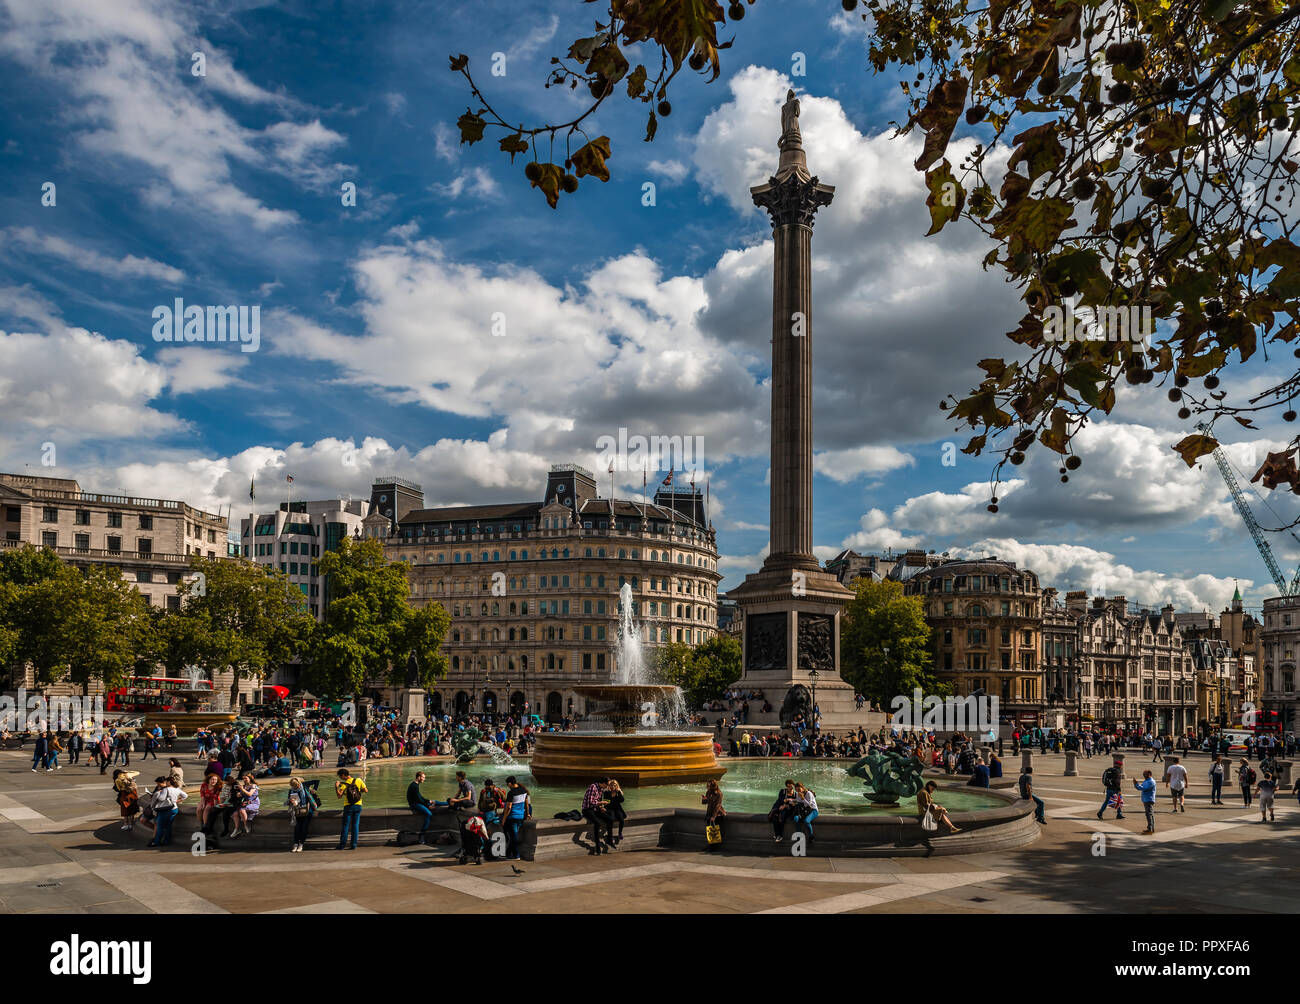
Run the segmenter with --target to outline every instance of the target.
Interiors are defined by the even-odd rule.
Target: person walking
[[[1033,793],[1032,780],[1033,767],[1025,767],[1018,781],[1019,792],[1022,799],[1034,801],[1035,807],[1035,818],[1038,823],[1046,825],[1044,801]]]
[[[507,802],[503,823],[507,841],[506,860],[519,860],[519,833],[526,820],[532,817],[530,793],[527,788],[520,784],[513,775],[506,778],[507,794]]]
[[[359,836],[360,819],[363,806],[363,797],[367,790],[365,783],[361,779],[352,777],[347,769],[339,769],[336,775],[338,779],[335,786],[336,796],[345,803],[342,811],[340,837],[337,850],[356,849]]]
[[[432,822],[432,802],[422,794],[420,787],[426,779],[426,774],[422,771],[418,771],[414,776],[413,780],[408,786],[406,794],[408,805],[414,815],[420,819],[421,824],[417,834],[417,843],[425,844],[425,835]]]
[[[290,781],[285,801],[293,821],[293,832],[290,852],[295,853],[303,851],[313,816],[319,805],[318,799],[314,791],[303,784],[301,778],[293,777]]]
[[[1277,784],[1271,773],[1265,772],[1259,781],[1256,792],[1259,798],[1259,805],[1261,813],[1261,823],[1268,822],[1275,822],[1274,802]]]
[[[722,820],[726,814],[722,804],[723,800],[723,794],[716,779],[709,779],[706,783],[705,791],[701,798],[701,803],[705,806],[706,850],[710,851],[720,847],[722,842]],[[716,827],[717,840],[713,842],[708,842],[709,827]]]
[[[1167,767],[1162,780],[1170,789],[1173,806],[1171,812],[1185,811],[1185,793],[1187,781],[1187,769],[1181,765],[1179,757],[1173,757],[1171,762]]]
[[[63,768],[58,762],[59,753],[65,750],[57,734],[50,732],[48,735],[48,749],[45,768],[47,772]]]
[[[1120,779],[1121,771],[1118,763],[1115,763],[1104,771],[1102,777],[1102,782],[1105,789],[1105,796],[1102,807],[1097,814],[1097,819],[1102,819],[1106,809],[1113,807],[1116,811],[1116,820],[1123,819],[1123,798],[1120,789]]]
[[[1245,758],[1240,758],[1238,772],[1238,782],[1243,795],[1244,806],[1249,807],[1252,803],[1252,790],[1256,782],[1256,773]]]
[[[1209,775],[1212,788],[1211,795],[1211,805],[1223,805],[1222,792],[1225,768],[1220,755],[1215,753],[1209,771]]]
[[[100,738],[97,748],[101,776],[105,774],[111,765],[112,746],[106,732]]]
[[[69,737],[68,743],[69,765],[79,764],[81,752],[84,746],[84,739],[80,731],[73,731]]]
[[[36,772],[40,769],[47,769],[49,747],[48,732],[41,731],[36,734],[33,750],[31,772]]]
[[[141,758],[142,762],[152,756],[156,761],[158,758],[157,753],[158,741],[155,735],[151,732],[145,734],[144,745],[144,752]]]
[[[1147,829],[1142,831],[1142,835],[1155,834],[1155,818],[1154,814],[1156,795],[1156,785],[1150,769],[1145,769],[1143,773],[1143,781],[1134,780],[1134,788],[1141,792],[1141,799],[1146,818]]]

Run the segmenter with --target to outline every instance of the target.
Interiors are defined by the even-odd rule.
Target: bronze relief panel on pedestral
[[[805,671],[815,670],[820,673],[831,673],[835,672],[834,655],[834,621],[831,615],[798,613],[798,669]]]
[[[782,613],[749,614],[745,623],[747,650],[746,671],[781,670],[788,666],[787,653],[787,615]]]

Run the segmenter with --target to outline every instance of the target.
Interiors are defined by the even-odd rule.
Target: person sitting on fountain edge
[[[597,855],[614,850],[613,833],[613,819],[606,810],[605,787],[608,783],[608,778],[602,776],[593,781],[585,792],[581,809],[583,817],[593,825],[593,848],[589,853]],[[603,826],[606,832],[606,842],[603,848],[600,833]]]
[[[990,770],[981,757],[975,761],[972,771],[972,775],[967,784],[971,786],[986,788],[990,787]]]
[[[464,771],[457,771],[455,775],[458,783],[457,793],[451,796],[447,802],[435,802],[434,804],[448,807],[454,810],[463,810],[474,811],[476,807],[476,795],[474,787]]]

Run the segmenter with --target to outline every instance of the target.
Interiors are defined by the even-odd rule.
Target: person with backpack
[[[1123,800],[1120,788],[1120,768],[1118,762],[1114,764],[1103,772],[1102,782],[1106,792],[1102,807],[1097,814],[1097,819],[1102,819],[1105,809],[1112,807],[1116,809],[1116,820],[1123,819]]]
[[[1211,795],[1211,805],[1223,805],[1222,796],[1222,791],[1225,769],[1220,755],[1215,754],[1209,772],[1212,788]]]
[[[506,792],[495,784],[492,778],[484,778],[477,805],[478,810],[488,824],[501,822],[500,812],[506,801]]]
[[[342,812],[340,838],[337,850],[356,849],[358,839],[363,796],[367,790],[365,783],[361,779],[352,777],[347,769],[338,769],[337,774],[338,779],[335,786],[336,796],[345,802]]]
[[[1252,803],[1252,790],[1256,782],[1256,773],[1245,758],[1241,758],[1239,762],[1238,779],[1244,802],[1244,806],[1249,807]]]
[[[187,798],[187,793],[175,785],[168,776],[158,776],[155,781],[156,787],[149,798],[155,821],[155,839],[149,843],[149,847],[162,847],[171,844],[173,823],[179,812],[179,803]]]

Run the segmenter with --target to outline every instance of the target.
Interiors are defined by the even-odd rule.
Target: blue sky
[[[817,466],[815,530],[819,553],[912,546],[1005,556],[1034,567],[1048,584],[1219,610],[1239,577],[1251,606],[1273,590],[1212,466],[1188,471],[1168,447],[1184,434],[1162,392],[1122,393],[1116,414],[1078,439],[1083,466],[1065,486],[1041,449],[1001,491],[1001,513],[987,514],[991,462],[962,455],[945,467],[944,443],[965,444],[937,410],[940,397],[974,386],[976,360],[1014,349],[1002,334],[1019,314],[1013,292],[978,264],[988,247],[979,233],[952,227],[929,239],[914,137],[893,139],[890,122],[905,115],[896,81],[869,74],[862,23],[825,0],[760,0],[737,27],[718,81],[679,76],[656,142],[643,144],[644,106],[621,102],[596,114],[593,133],[611,137],[613,181],[587,180],[553,212],[495,145],[460,146],[454,122],[472,101],[446,57],[464,51],[496,107],[513,120],[560,120],[581,95],[542,89],[549,58],[589,31],[596,6],[577,3],[154,4],[140,0],[0,1],[0,407],[0,470],[39,467],[42,443],[56,443],[58,473],[93,489],[130,491],[245,511],[250,476],[266,505],[293,472],[297,497],[366,493],[371,477],[392,472],[423,483],[430,504],[538,498],[551,462],[597,463],[596,439],[618,433],[703,436],[727,588],[759,564],[765,540],[771,229],[746,192],[775,169],[780,104],[789,85],[800,91],[809,164],[838,194],[816,223],[814,297]],[[151,338],[151,310],[180,296],[189,304],[260,305],[261,347],[251,354],[230,345],[160,345]],[[1278,426],[1229,447],[1239,467],[1289,438]],[[1230,381],[1242,391],[1262,383],[1271,364],[1260,359]],[[1283,568],[1295,568],[1300,548],[1277,543]],[[494,52],[506,53],[505,77],[487,74]],[[357,205],[341,205],[343,183],[356,183]],[[639,493],[639,473],[626,474],[619,490]],[[56,184],[56,206],[41,205],[44,183]],[[204,53],[206,76],[192,75],[192,53]],[[656,185],[655,206],[642,206],[643,183]],[[506,334],[490,333],[495,312],[505,316]],[[790,75],[800,52],[807,74]]]

